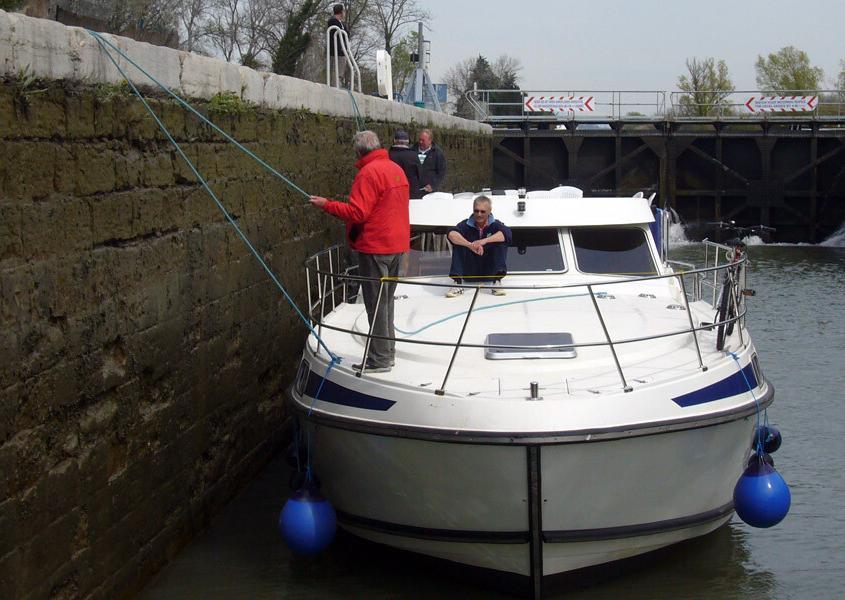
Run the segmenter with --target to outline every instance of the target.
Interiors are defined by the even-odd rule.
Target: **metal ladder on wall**
[[[349,81],[349,89],[356,92],[356,82],[357,84],[357,91],[361,94],[361,75],[357,62],[352,54],[350,50],[349,39],[348,33],[344,30],[334,24],[326,30],[326,85],[331,86],[332,62],[334,67],[334,87],[340,88],[340,77],[338,48],[342,48],[344,53],[344,59],[350,74]],[[336,52],[331,52],[332,46]]]

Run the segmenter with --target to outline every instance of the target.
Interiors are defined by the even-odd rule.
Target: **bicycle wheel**
[[[726,337],[732,334],[735,321],[728,323],[724,322],[735,317],[734,305],[730,301],[731,284],[729,278],[726,274],[719,301],[716,320],[719,324],[717,327],[717,336],[716,349],[720,351],[723,350]]]

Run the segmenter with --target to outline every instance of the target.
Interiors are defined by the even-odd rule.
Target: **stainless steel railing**
[[[560,345],[536,345],[526,346],[495,344],[496,348],[519,350],[551,350],[607,346],[611,354],[624,391],[632,391],[616,351],[620,345],[685,335],[692,335],[699,369],[706,371],[708,367],[704,364],[699,337],[700,331],[713,331],[736,324],[741,348],[746,345],[746,337],[742,335],[747,310],[744,297],[746,255],[736,256],[733,248],[705,240],[704,266],[700,267],[677,261],[668,262],[679,269],[672,273],[629,277],[613,280],[547,285],[502,285],[500,289],[545,291],[585,289],[603,333],[604,340]],[[620,339],[613,338],[598,301],[608,297],[607,291],[595,291],[597,286],[605,287],[666,279],[675,281],[684,304],[679,307],[687,312],[689,327],[649,335]],[[328,330],[359,336],[361,332],[326,323],[324,317],[355,294],[354,287],[365,281],[379,281],[379,288],[375,308],[376,314],[381,304],[386,283],[443,288],[455,287],[451,281],[440,283],[433,278],[447,279],[447,275],[402,277],[394,279],[373,279],[357,275],[357,267],[345,261],[345,246],[334,245],[311,256],[305,261],[308,301],[307,312],[319,335]],[[461,348],[487,349],[493,346],[463,341],[467,326],[475,311],[476,300],[480,291],[491,287],[483,285],[461,285],[475,292],[456,341],[423,340],[375,335],[371,322],[365,341],[360,377],[364,375],[370,344],[374,338],[404,343],[453,348],[441,386],[434,393],[443,395],[457,355]],[[715,314],[712,322],[695,323],[690,308],[690,302],[705,301],[716,311],[722,295],[727,293],[731,311],[719,320]],[[537,274],[509,273],[510,280]]]
[[[674,121],[729,120],[765,121],[770,120],[806,120],[838,122],[845,118],[845,91],[820,89],[771,92],[756,90],[698,90],[693,92],[652,90],[582,90],[576,88],[552,90],[495,89],[475,89],[465,92],[464,99],[473,111],[476,120],[498,123],[533,121],[544,122],[590,121],[607,122],[623,119],[627,121],[666,119]],[[526,105],[529,98],[556,97],[590,98],[590,109],[543,112],[529,109]],[[780,110],[755,108],[754,102],[771,97],[793,99],[792,109]],[[801,98],[808,98],[806,105],[802,105]]]
[[[619,119],[623,117],[631,119],[661,116],[666,113],[666,92],[654,90],[535,90],[510,89],[477,89],[466,92],[465,99],[473,109],[477,120],[488,121],[523,121],[527,120],[550,121],[564,121],[577,119],[604,118]],[[585,98],[591,98],[589,106],[593,109],[585,112],[571,111],[547,112],[537,112],[526,109],[526,99],[547,96]]]

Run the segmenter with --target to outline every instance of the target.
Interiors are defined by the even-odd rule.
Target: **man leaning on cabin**
[[[447,167],[445,157],[439,147],[434,142],[432,131],[426,127],[419,132],[418,143],[414,146],[420,165],[420,181],[421,189],[418,193],[411,189],[412,197],[419,197],[415,193],[425,194],[436,191],[440,191],[442,182],[445,176]]]
[[[374,335],[390,339],[372,338],[365,363],[353,365],[353,369],[377,373],[390,371],[395,361],[394,295],[402,258],[409,248],[410,233],[409,212],[409,191],[407,178],[401,168],[389,159],[387,150],[382,149],[377,134],[372,131],[360,131],[353,137],[353,147],[358,159],[355,165],[358,170],[353,182],[348,202],[333,201],[319,196],[311,196],[310,201],[315,206],[345,221],[350,248],[358,253],[358,275],[368,279],[360,283],[368,318]],[[376,313],[376,302],[383,281],[384,285]]]
[[[450,229],[447,236],[453,247],[450,275],[457,284],[465,283],[470,284],[493,282],[492,295],[505,296],[505,291],[500,287],[502,278],[506,275],[507,270],[506,263],[508,246],[512,240],[511,229],[493,217],[491,200],[485,196],[478,196],[473,202],[473,215]],[[463,294],[463,287],[453,287],[445,294],[447,298],[453,298]]]

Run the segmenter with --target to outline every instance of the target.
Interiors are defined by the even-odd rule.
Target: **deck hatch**
[[[485,359],[502,359],[551,358],[557,359],[564,358],[575,358],[577,354],[576,349],[572,347],[573,341],[571,333],[565,332],[532,332],[530,333],[494,333],[488,334],[485,340]],[[562,347],[548,347],[550,346],[564,346]],[[518,346],[517,348],[507,346]]]

